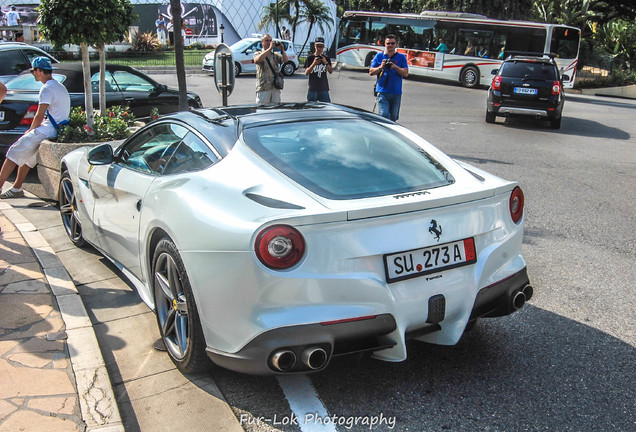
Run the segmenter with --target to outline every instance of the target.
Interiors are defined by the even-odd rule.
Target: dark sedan
[[[143,120],[148,119],[153,107],[157,107],[161,115],[178,111],[178,90],[168,88],[164,85],[158,83],[143,73],[131,67],[119,65],[106,65],[106,106],[127,105],[137,119]],[[24,72],[6,84],[9,92],[0,106],[0,154],[4,155],[7,148],[17,140],[29,127],[37,110],[38,93],[43,83],[36,82],[30,72]],[[84,106],[83,72],[81,63],[68,63],[54,66],[53,77],[64,84],[70,94],[72,106]],[[94,109],[99,107],[98,92],[99,64],[91,64],[91,75]],[[188,92],[188,105],[192,108],[202,107],[200,97],[194,93]]]

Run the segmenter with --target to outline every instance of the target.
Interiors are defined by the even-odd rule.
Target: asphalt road
[[[215,368],[206,377],[186,377],[169,370],[166,356],[152,352],[154,317],[113,270],[110,289],[91,290],[91,267],[110,268],[100,256],[85,250],[79,257],[71,246],[61,254],[63,261],[77,267],[71,270],[95,323],[127,430],[214,430],[207,426],[214,420],[205,409],[205,396],[214,394],[214,381],[248,431],[369,431],[634,431],[636,427],[636,292],[634,288],[636,248],[636,101],[568,94],[561,131],[553,131],[548,124],[523,119],[499,120],[493,125],[484,123],[486,90],[410,79],[405,82],[400,123],[407,126],[454,157],[508,179],[518,180],[526,195],[526,229],[523,249],[535,295],[527,307],[508,317],[483,320],[455,346],[447,347],[410,342],[408,361],[390,364],[368,358],[335,360],[324,373],[286,379],[247,376]],[[330,76],[332,102],[373,109],[372,80],[365,72],[343,70]],[[187,77],[188,88],[200,94],[206,107],[222,104],[211,77],[202,74]],[[254,99],[254,76],[238,76],[230,104],[251,103]],[[305,76],[297,75],[287,79],[282,101],[288,102],[305,100]],[[174,75],[154,75],[158,81],[176,87]],[[297,415],[319,411],[322,421]],[[156,372],[154,380],[139,378],[142,368],[146,378]],[[146,402],[164,393],[165,400]]]

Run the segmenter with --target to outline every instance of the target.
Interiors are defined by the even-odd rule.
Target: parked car
[[[256,73],[256,66],[253,60],[254,53],[262,49],[260,37],[249,37],[241,40],[230,46],[233,55],[234,65],[234,74],[237,76],[242,73]],[[291,41],[277,39],[273,39],[274,43],[280,43],[284,44],[288,58],[287,62],[283,64],[281,69],[284,75],[291,76],[299,68],[298,57]],[[214,50],[204,56],[202,70],[214,73]]]
[[[53,64],[58,63],[58,60],[48,53],[34,46],[29,45],[25,43],[15,42],[0,42],[0,81],[5,84],[23,71],[31,68],[31,60],[36,57],[43,56],[50,58]]]
[[[569,81],[569,75],[561,76],[557,65],[550,55],[538,54],[537,56],[529,55],[512,55],[503,62],[500,68],[492,71],[495,76],[488,91],[486,119],[487,123],[494,123],[497,116],[529,116],[541,120],[549,120],[552,128],[560,129],[564,103],[563,80]]]
[[[64,227],[71,241],[78,246],[88,242],[109,258],[129,277],[148,306],[155,310],[162,339],[173,362],[183,372],[199,371],[209,366],[208,356],[218,365],[244,373],[275,374],[316,371],[325,368],[333,357],[367,350],[385,361],[401,361],[407,358],[406,340],[412,338],[436,344],[454,344],[478,318],[506,315],[523,306],[532,294],[522,253],[524,202],[520,186],[451,158],[409,130],[372,113],[332,104],[252,105],[199,110],[169,115],[147,125],[114,150],[110,144],[78,149],[62,159],[59,205]]]
[[[108,64],[106,68],[106,106],[127,105],[136,117],[141,120],[149,119],[152,108],[157,107],[161,115],[178,111],[178,90],[170,89],[137,70],[127,66]],[[29,128],[37,110],[38,93],[42,83],[36,81],[30,72],[25,72],[6,84],[8,92],[4,100],[0,105],[0,151],[3,156],[8,148]],[[65,63],[54,66],[53,77],[64,84],[70,94],[72,106],[84,106],[85,100],[82,67],[82,63]],[[99,90],[98,86],[99,72],[99,63],[91,64],[93,102],[95,110],[99,108]],[[191,108],[198,108],[202,106],[200,98],[197,94],[188,91],[188,103]]]

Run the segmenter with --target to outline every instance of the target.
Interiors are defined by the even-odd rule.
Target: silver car
[[[385,361],[405,361],[408,338],[443,345],[454,344],[479,318],[507,315],[522,307],[532,294],[521,249],[524,218],[524,201],[520,186],[453,159],[405,128],[369,112],[328,104],[284,104],[267,106],[241,106],[199,110],[165,116],[141,129],[114,150],[109,144],[75,150],[62,159],[59,207],[68,236],[77,246],[88,242],[115,263],[134,284],[144,302],[156,312],[159,329],[169,355],[180,371],[193,372],[208,368],[210,359],[218,365],[244,373],[261,374],[305,373],[324,369],[333,357],[366,351]]]
[[[253,58],[253,54],[263,48],[259,37],[249,37],[241,40],[230,46],[232,52],[234,63],[234,74],[237,76],[242,73],[256,73],[256,67]],[[299,68],[298,57],[291,41],[277,39],[273,39],[274,43],[279,43],[284,44],[288,58],[287,62],[283,64],[281,69],[284,75],[291,76]],[[202,70],[214,73],[214,52],[210,52],[204,57],[203,61]]]

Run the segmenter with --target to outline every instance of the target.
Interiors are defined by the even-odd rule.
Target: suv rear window
[[[515,78],[530,78],[548,80],[558,80],[558,73],[556,68],[554,65],[540,62],[516,62],[505,62],[502,66],[501,76]]]
[[[329,199],[339,200],[374,197],[423,190],[451,184],[454,180],[448,171],[420,147],[401,134],[382,125],[362,120],[321,120],[315,121],[293,122],[248,128],[243,132],[246,144],[273,166],[294,181],[315,193]]]

